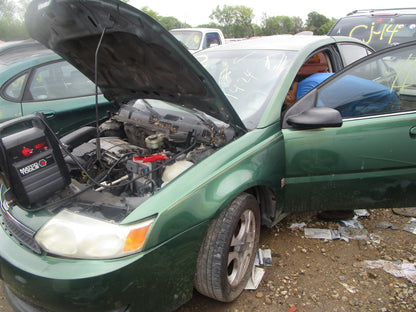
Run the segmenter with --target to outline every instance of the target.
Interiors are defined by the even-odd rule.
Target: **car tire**
[[[195,279],[195,287],[197,291],[204,295],[217,300],[225,302],[230,302],[237,298],[244,289],[251,274],[258,246],[260,234],[260,210],[257,201],[253,195],[247,193],[243,193],[233,200],[221,213],[218,218],[213,221],[202,244],[198,257]]]

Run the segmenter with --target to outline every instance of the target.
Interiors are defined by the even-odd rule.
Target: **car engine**
[[[58,140],[42,115],[26,116],[0,125],[0,132],[5,133],[15,126],[17,131],[0,138],[0,171],[7,187],[5,194],[8,204],[18,204],[27,211],[47,210],[52,213],[56,213],[65,208],[106,220],[119,221],[151,196],[186,170],[210,155],[236,137],[235,129],[198,111],[175,106],[156,100],[138,100],[121,106],[117,114],[111,116],[98,127],[83,127],[65,136]]]
[[[133,209],[184,171],[216,151],[235,137],[235,130],[227,125],[215,120],[215,123],[203,113],[173,107],[158,101],[139,100],[134,103],[123,105],[117,113],[99,126],[99,139],[96,135],[96,128],[92,127],[82,128],[62,138],[61,142],[65,145],[68,153],[64,158],[72,181],[68,195],[68,187],[55,195],[65,202],[65,198],[76,197],[71,203],[84,211],[89,209],[90,213],[98,213],[98,217],[102,216],[116,220],[129,211]],[[56,198],[51,198],[48,202],[55,203],[54,208],[59,210]],[[158,108],[154,108],[154,104],[158,104]],[[120,214],[120,210],[125,212]]]

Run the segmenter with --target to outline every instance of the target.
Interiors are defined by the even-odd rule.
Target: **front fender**
[[[282,134],[272,127],[264,129],[258,129],[250,132],[219,150],[199,163],[189,169],[150,198],[128,216],[122,223],[132,222],[153,214],[158,214],[157,218],[152,228],[144,248],[151,248],[191,227],[216,217],[233,199],[246,190],[252,187],[261,185],[269,188],[276,194],[280,189],[280,183],[284,173],[284,147]]]

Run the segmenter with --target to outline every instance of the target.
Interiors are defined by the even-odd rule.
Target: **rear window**
[[[387,47],[414,40],[416,40],[416,14],[412,15],[375,15],[361,16],[348,16],[340,19],[329,32],[329,35],[336,36],[344,36],[353,37],[363,41],[371,46],[376,50],[380,50]]]

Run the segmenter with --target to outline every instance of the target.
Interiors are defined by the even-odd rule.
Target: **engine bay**
[[[98,130],[94,127],[84,127],[64,136],[60,141],[64,162],[70,177],[70,185],[54,192],[46,199],[31,204],[27,210],[37,210],[46,209],[54,213],[66,208],[107,220],[120,221],[131,211],[183,172],[235,138],[236,134],[233,128],[217,120],[214,121],[201,112],[174,107],[156,100],[139,100],[121,106],[119,112],[101,124]],[[20,194],[14,194],[16,199]]]

